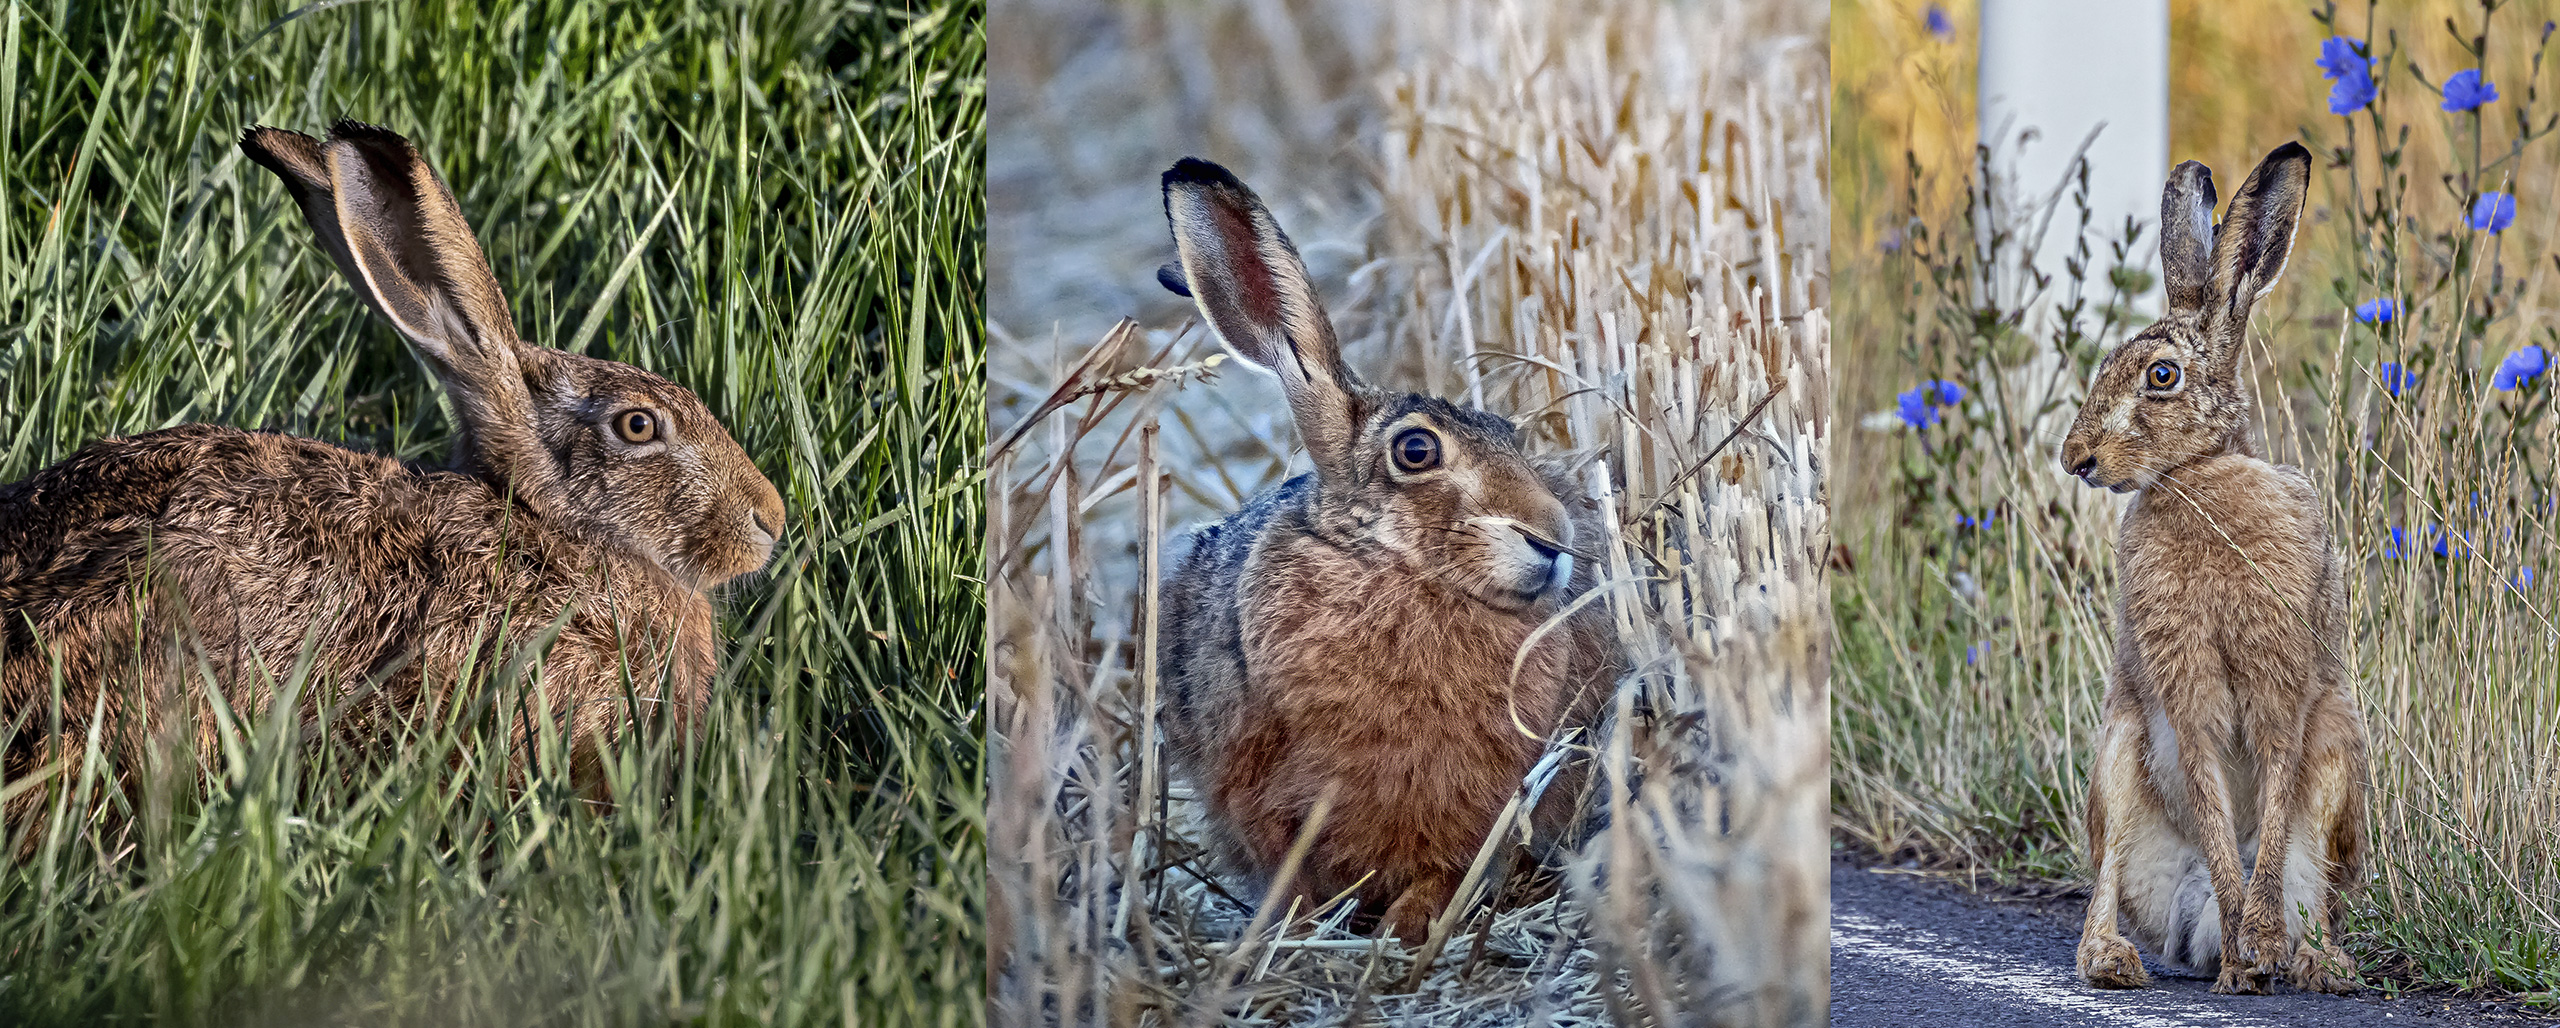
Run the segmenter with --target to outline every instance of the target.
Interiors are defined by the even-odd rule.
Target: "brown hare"
[[[23,481],[0,486],[0,718],[12,724],[4,771],[15,782],[77,756],[97,707],[104,746],[123,767],[152,733],[194,732],[201,753],[215,752],[206,671],[234,709],[265,709],[275,682],[309,654],[312,684],[332,695],[304,697],[302,717],[333,703],[343,732],[416,713],[426,699],[509,662],[558,623],[539,670],[542,700],[579,741],[573,775],[628,714],[626,696],[680,718],[704,704],[715,668],[718,626],[706,591],[766,565],[784,521],[780,495],[692,392],[637,367],[526,344],[452,194],[405,138],[379,128],[341,121],[324,141],[276,128],[251,128],[239,143],[249,158],[279,175],[344,278],[422,354],[450,398],[459,433],[450,470],[426,469],[292,435],[199,424],[98,441]],[[62,695],[58,724],[51,712],[57,675]]]
[[[1323,901],[1350,889],[1386,932],[1414,942],[1446,905],[1498,816],[1555,734],[1586,719],[1611,687],[1622,659],[1600,603],[1585,604],[1532,643],[1532,636],[1595,582],[1589,547],[1603,539],[1599,506],[1573,487],[1570,459],[1524,456],[1510,421],[1435,398],[1368,387],[1342,363],[1333,329],[1295,248],[1254,193],[1221,166],[1186,158],[1162,176],[1163,197],[1180,261],[1164,283],[1191,296],[1210,326],[1234,352],[1278,377],[1315,468],[1255,497],[1221,523],[1201,529],[1167,581],[1160,663],[1168,682],[1163,716],[1173,764],[1205,798],[1214,850],[1265,890],[1324,792],[1335,794],[1287,900]],[[1531,818],[1541,841],[1562,837],[1577,789],[1557,781]]]
[[[2291,142],[2269,154],[2240,189],[2218,227],[2210,171],[2193,161],[2174,168],[2163,197],[2161,253],[2167,313],[2104,357],[2060,452],[2064,469],[2090,486],[2136,494],[2120,522],[2118,635],[2085,817],[2095,880],[2076,963],[2093,987],[2136,988],[2150,983],[2136,948],[2117,931],[2120,913],[2145,947],[2174,963],[2217,976],[2214,992],[2264,992],[2278,971],[2297,988],[2333,992],[2353,989],[2354,965],[2336,942],[2343,896],[2361,880],[2365,846],[2365,729],[2342,659],[2345,599],[2340,559],[2327,537],[2321,498],[2303,472],[2258,458],[2242,364],[2247,315],[2283,272],[2308,184],[2310,154]]]

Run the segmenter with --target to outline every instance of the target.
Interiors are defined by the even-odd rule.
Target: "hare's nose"
[[[2095,471],[2097,461],[2093,455],[2081,459],[2069,467],[2069,472],[2075,477],[2085,479]]]
[[[1560,547],[1532,533],[1522,531],[1522,536],[1532,550],[1538,554],[1540,558],[1551,563],[1564,551]]]
[[[1573,554],[1559,544],[1524,530],[1519,533],[1527,544],[1546,566],[1546,575],[1532,592],[1536,593],[1565,588],[1573,576]]]

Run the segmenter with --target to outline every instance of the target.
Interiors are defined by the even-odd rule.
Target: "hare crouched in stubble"
[[[2342,663],[2344,592],[2340,560],[2326,533],[2322,500],[2304,473],[2256,457],[2241,359],[2248,312],[2284,270],[2307,185],[2311,157],[2298,143],[2273,151],[2242,186],[2217,228],[2210,171],[2193,161],[2175,168],[2164,193],[2161,249],[2167,313],[2104,358],[2060,453],[2065,470],[2092,486],[2136,493],[2120,524],[2118,633],[2085,819],[2095,880],[2076,963],[2091,986],[2127,988],[2149,984],[2136,948],[2117,932],[2120,913],[2146,949],[2217,978],[2215,992],[2264,992],[2277,972],[2302,989],[2350,990],[2355,967],[2336,942],[2343,897],[2361,879],[2365,842],[2365,745],[2362,718]]]
[[[413,712],[474,668],[484,675],[568,612],[539,672],[549,710],[567,720],[582,759],[629,714],[628,696],[680,718],[704,704],[716,661],[717,621],[705,591],[766,564],[785,515],[777,492],[694,393],[636,367],[531,345],[518,338],[505,300],[447,187],[404,138],[382,129],[342,121],[325,141],[262,126],[243,135],[245,154],[281,177],[314,233],[356,291],[421,353],[450,397],[460,430],[451,470],[428,470],[290,435],[199,424],[96,442],[24,481],[0,486],[0,716],[15,723],[4,771],[15,782],[77,754],[102,699],[101,738],[111,754],[127,758],[155,732],[195,732],[200,753],[215,752],[206,668],[232,707],[259,710],[309,647],[314,685],[337,696],[305,696],[303,717],[329,702],[347,732]],[[51,711],[57,674],[63,690],[58,725]],[[515,641],[498,648],[502,621]]]
[[[1584,604],[1532,643],[1533,634],[1591,586],[1601,510],[1572,484],[1570,459],[1524,456],[1513,424],[1487,412],[1366,386],[1348,369],[1296,250],[1255,195],[1222,167],[1188,158],[1163,175],[1164,202],[1181,262],[1179,280],[1223,342],[1279,379],[1314,466],[1199,533],[1167,581],[1161,652],[1167,683],[1163,713],[1173,764],[1205,798],[1213,845],[1223,860],[1266,888],[1325,793],[1334,797],[1290,890],[1277,901],[1326,899],[1354,887],[1365,911],[1383,912],[1379,929],[1417,940],[1447,903],[1494,822],[1555,735],[1586,718],[1610,688],[1622,658],[1599,603]],[[1571,817],[1575,787],[1559,780],[1531,817],[1541,839],[1555,840]]]

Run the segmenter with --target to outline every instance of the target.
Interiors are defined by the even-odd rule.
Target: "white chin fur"
[[[1548,581],[1548,589],[1562,591],[1567,585],[1572,577],[1574,556],[1570,553],[1563,553],[1557,557]]]

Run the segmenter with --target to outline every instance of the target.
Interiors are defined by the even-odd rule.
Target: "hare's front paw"
[[[2077,958],[2079,974],[2086,983],[2095,988],[2110,989],[2128,989],[2149,987],[2151,980],[2134,945],[2121,937],[2084,937],[2079,947]]]
[[[2359,989],[2355,962],[2339,946],[2315,947],[2307,941],[2295,949],[2285,969],[2285,977],[2295,987],[2302,990],[2336,994],[2352,993]]]
[[[1452,883],[1433,878],[1417,882],[1410,886],[1391,903],[1380,922],[1378,932],[1380,936],[1392,935],[1410,947],[1421,947],[1428,939],[1433,921],[1449,901],[1454,890]]]
[[[2267,994],[2270,990],[2271,974],[2256,968],[2255,962],[2227,952],[2212,992],[2219,994]]]

